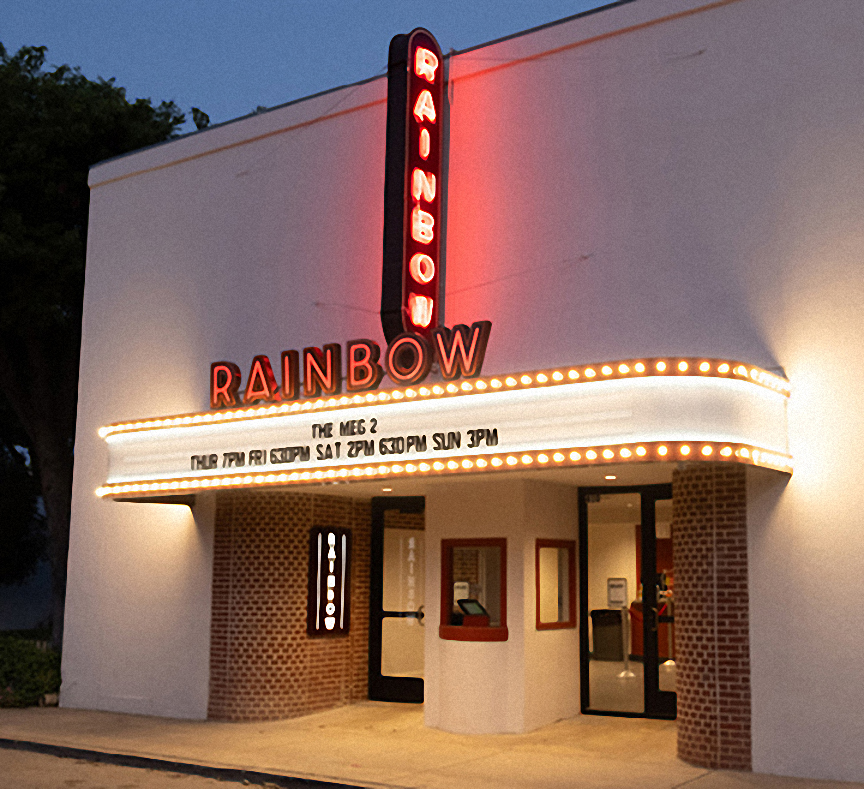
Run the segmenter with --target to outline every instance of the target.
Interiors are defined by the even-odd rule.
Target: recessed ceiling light
[[[387,488],[382,488],[382,492],[392,492],[392,488],[386,487]]]
[[[606,475],[605,478],[607,480],[613,480],[617,479],[617,476],[615,475]]]

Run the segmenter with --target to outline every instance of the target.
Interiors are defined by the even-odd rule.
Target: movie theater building
[[[367,699],[422,704],[426,726],[462,734],[526,732],[567,717],[595,714],[677,719],[679,756],[694,764],[863,781],[864,521],[859,467],[864,453],[864,269],[864,85],[861,69],[864,6],[857,0],[638,0],[617,4],[445,58],[424,30],[393,39],[388,76],[367,79],[94,166],[93,170],[61,705],[181,718],[247,721],[287,718]]]

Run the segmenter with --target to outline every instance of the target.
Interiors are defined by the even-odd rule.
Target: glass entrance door
[[[369,698],[375,700],[422,703],[424,698],[424,682],[423,677],[425,640],[424,613],[425,566],[424,517],[425,501],[423,497],[378,497],[372,499],[372,524],[370,586],[369,681]]]
[[[582,712],[674,719],[676,715],[674,643],[674,571],[672,555],[671,506],[671,484],[634,487],[581,488],[579,495],[580,551],[580,619]]]

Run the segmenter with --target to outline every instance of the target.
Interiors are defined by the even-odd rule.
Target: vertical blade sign
[[[348,635],[350,627],[350,565],[351,531],[346,529],[316,527],[311,530],[307,616],[307,635],[312,636],[331,636]]]
[[[406,35],[398,35],[391,40],[388,67],[387,144],[385,178],[384,261],[383,268],[381,318],[385,337],[389,340],[406,331],[428,337],[439,324],[440,253],[442,180],[441,151],[444,104],[443,59],[437,42],[428,31],[419,28]]]

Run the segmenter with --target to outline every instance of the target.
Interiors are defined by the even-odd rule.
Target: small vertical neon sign
[[[382,283],[382,327],[388,343],[403,331],[428,336],[439,324],[442,177],[441,152],[444,104],[444,67],[440,47],[428,31],[419,28],[406,35],[395,36],[391,42],[388,71],[387,149],[385,171],[384,261]]]
[[[332,528],[315,528],[311,530],[307,616],[307,633],[311,636],[322,636],[345,635],[349,632],[350,620],[350,556],[351,534],[349,530]]]

